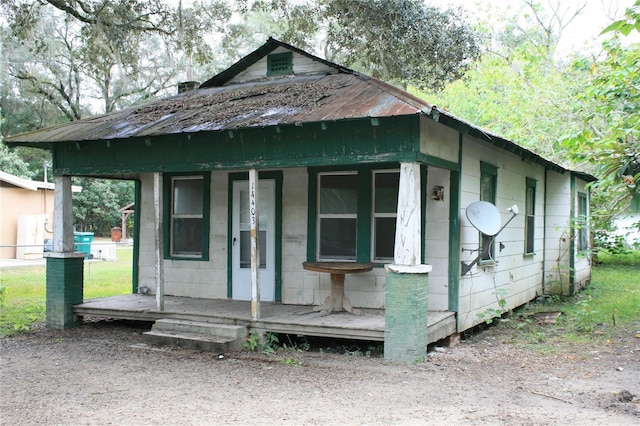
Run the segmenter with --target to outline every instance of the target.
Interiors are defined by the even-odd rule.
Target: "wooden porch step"
[[[219,352],[232,352],[242,349],[245,340],[248,333],[247,327],[242,326],[185,320],[162,319],[155,322],[152,327],[151,331],[143,333],[143,339],[151,344],[183,347],[192,349]]]

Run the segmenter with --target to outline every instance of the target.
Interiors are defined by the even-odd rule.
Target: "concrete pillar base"
[[[427,348],[428,300],[428,274],[431,270],[431,265],[418,265],[414,266],[398,265],[386,265],[387,274],[386,285],[384,357],[391,360],[410,363],[423,361],[426,357]]]
[[[73,306],[83,302],[83,271],[84,257],[85,253],[58,253],[54,252],[48,254],[46,266],[46,323],[48,327],[56,329],[67,329],[79,325],[82,320],[73,314]]]

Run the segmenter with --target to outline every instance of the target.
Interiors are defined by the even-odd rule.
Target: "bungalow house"
[[[427,343],[468,329],[503,310],[511,310],[548,291],[575,292],[590,280],[588,227],[582,225],[588,216],[590,175],[566,169],[514,143],[468,123],[393,86],[325,60],[271,38],[264,45],[191,91],[113,113],[9,138],[9,146],[33,146],[52,150],[60,208],[55,217],[54,251],[48,260],[48,311],[49,326],[66,327],[73,325],[77,315],[101,312],[82,300],[81,264],[68,241],[71,225],[69,180],[72,175],[135,180],[137,189],[134,254],[134,287],[137,307],[150,300],[145,312],[117,308],[114,300],[105,313],[130,318],[181,318],[178,301],[209,302],[200,319],[234,303],[252,314],[240,321],[251,329],[328,336],[367,318],[379,318],[380,327],[362,334],[355,331],[346,337],[384,340],[386,357],[410,361],[424,356]],[[467,218],[467,205],[483,200],[496,206],[487,213],[501,224],[513,219],[493,240]],[[270,321],[270,315],[296,307],[297,322]],[[335,322],[332,333],[324,334],[329,322]],[[231,314],[216,317],[233,323]]]

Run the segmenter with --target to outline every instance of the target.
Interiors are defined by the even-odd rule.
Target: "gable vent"
[[[267,55],[267,76],[274,76],[291,74],[293,73],[292,66],[292,52],[282,52],[284,53],[273,54]]]

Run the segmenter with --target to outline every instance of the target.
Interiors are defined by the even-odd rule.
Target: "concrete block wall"
[[[449,219],[450,197],[449,191],[450,185],[450,171],[433,167],[429,167],[427,171],[427,180],[426,184],[427,198],[426,226],[425,263],[434,267],[429,274],[429,310],[436,311],[447,311],[449,304],[448,296],[449,266]],[[432,200],[431,193],[435,186],[442,186],[444,190],[444,200]]]

